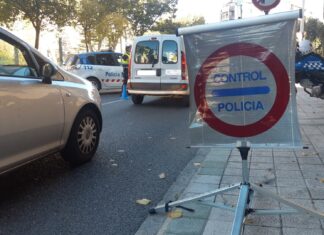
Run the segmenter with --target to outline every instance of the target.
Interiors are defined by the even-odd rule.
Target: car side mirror
[[[52,80],[51,78],[54,74],[55,70],[53,66],[51,64],[47,63],[46,64],[42,66],[41,71],[41,75],[43,79],[43,83],[48,84],[52,84]]]

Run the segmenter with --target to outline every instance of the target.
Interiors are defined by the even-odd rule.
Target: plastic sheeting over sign
[[[289,148],[302,147],[299,127],[297,119],[294,73],[295,55],[295,28],[299,12],[295,11],[248,19],[224,22],[213,25],[197,26],[179,29],[178,33],[184,37],[191,89],[190,130],[192,146],[203,147],[221,146],[226,147],[235,147],[238,141],[249,141],[253,147],[278,147]]]

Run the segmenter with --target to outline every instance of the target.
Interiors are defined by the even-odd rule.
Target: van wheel
[[[99,126],[99,121],[97,116],[95,112],[90,109],[85,109],[80,112],[77,116],[72,127],[68,141],[65,147],[61,153],[63,158],[67,161],[73,166],[81,164],[91,160],[95,153],[97,149],[99,142],[100,135]]]
[[[138,104],[142,104],[144,97],[143,95],[132,95],[132,99],[133,103],[137,105]]]
[[[94,77],[90,77],[86,79],[92,83],[94,87],[96,87],[98,91],[101,90],[101,85],[98,79]]]

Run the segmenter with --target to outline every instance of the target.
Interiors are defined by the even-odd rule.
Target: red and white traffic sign
[[[235,137],[251,137],[265,132],[273,127],[281,118],[284,114],[289,103],[290,89],[289,77],[285,67],[277,56],[269,50],[259,45],[250,43],[235,43],[225,46],[215,51],[204,61],[196,77],[194,89],[194,96],[198,111],[205,122],[213,129],[225,135]]]
[[[280,0],[252,0],[252,3],[259,9],[267,13],[273,8],[275,8],[280,2]]]

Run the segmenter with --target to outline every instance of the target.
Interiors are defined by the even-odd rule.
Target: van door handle
[[[156,69],[156,76],[161,76],[161,69]]]

